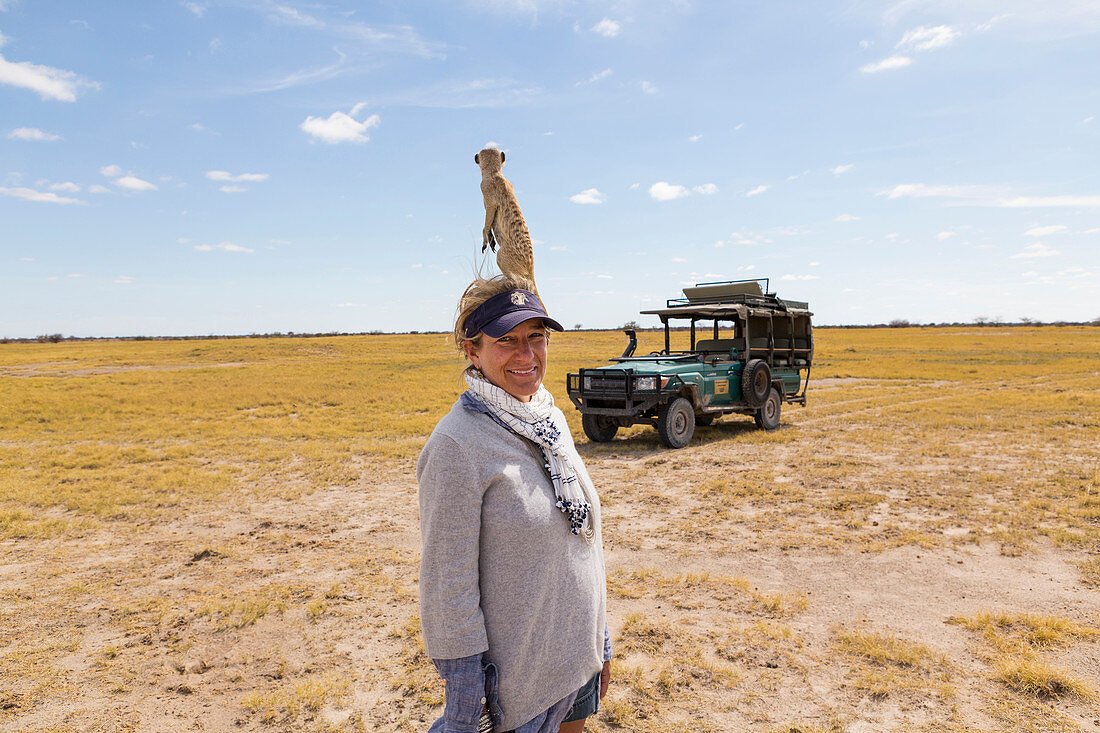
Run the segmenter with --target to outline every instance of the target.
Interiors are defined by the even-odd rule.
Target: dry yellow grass
[[[1079,698],[1092,700],[1096,695],[1095,691],[1080,677],[1055,668],[1047,663],[1036,659],[1012,659],[999,662],[996,669],[995,678],[1013,690],[1027,694],[1045,698],[1056,698],[1069,695]]]
[[[443,692],[416,630],[416,510],[412,463],[424,439],[461,389],[461,362],[441,334],[348,338],[0,344],[0,728],[7,730],[160,730],[171,721],[204,719],[212,730],[424,730]],[[845,596],[786,565],[789,560],[837,557],[840,565],[876,557],[976,563],[988,547],[1007,564],[1050,556],[1070,569],[1065,584],[1100,584],[1100,456],[1100,328],[943,329],[821,330],[807,409],[784,406],[783,429],[768,435],[733,417],[701,429],[683,452],[662,451],[651,428],[638,425],[606,445],[587,444],[564,392],[564,374],[621,352],[624,340],[618,332],[555,335],[547,384],[563,408],[589,465],[603,477],[616,682],[591,730],[845,730],[851,724],[878,730],[1082,730],[1096,679],[1045,657],[1070,652],[1097,660],[1096,618],[1052,616],[1040,599],[1012,614],[954,608],[934,620],[939,627],[952,614],[973,654],[864,630]],[[743,572],[740,561],[752,558],[786,573]],[[661,336],[645,331],[638,351],[657,349]]]

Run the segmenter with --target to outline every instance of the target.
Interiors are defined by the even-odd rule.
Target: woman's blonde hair
[[[501,274],[490,278],[484,278],[478,275],[461,296],[456,311],[453,335],[456,346],[460,351],[464,351],[464,342],[470,342],[476,347],[480,346],[481,333],[471,338],[465,337],[465,324],[471,314],[491,297],[512,289],[522,289],[534,292],[534,282],[522,277]]]

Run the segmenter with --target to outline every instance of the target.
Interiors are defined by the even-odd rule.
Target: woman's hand
[[[606,661],[603,665],[600,675],[600,681],[599,696],[601,700],[604,698],[611,678],[611,661]]]

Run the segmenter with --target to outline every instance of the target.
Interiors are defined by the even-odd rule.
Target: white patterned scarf
[[[466,381],[470,391],[463,397],[471,395],[487,409],[490,416],[512,432],[537,444],[541,449],[553,484],[558,507],[569,519],[571,533],[580,535],[590,544],[594,541],[599,527],[599,506],[594,486],[577,451],[563,414],[555,409],[553,396],[542,385],[529,402],[521,402],[471,369],[466,372]]]

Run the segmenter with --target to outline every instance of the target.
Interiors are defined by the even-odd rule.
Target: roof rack
[[[768,292],[769,278],[700,283],[693,287],[684,289],[685,297],[666,300],[666,308],[702,305],[743,304],[785,309],[790,307],[807,309],[808,304],[796,301],[786,301],[777,297],[775,293]]]

